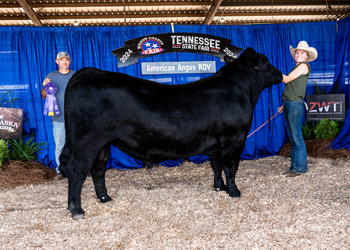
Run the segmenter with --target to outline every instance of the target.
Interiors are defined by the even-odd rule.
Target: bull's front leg
[[[221,160],[215,159],[210,157],[210,163],[214,173],[214,189],[217,191],[227,190],[222,177],[222,173],[224,166]]]
[[[98,198],[98,200],[104,203],[113,200],[108,196],[107,191],[105,184],[105,182],[106,162],[102,161],[96,160],[91,170],[91,174],[93,181],[97,198]]]
[[[68,178],[68,209],[72,214],[72,218],[75,219],[84,219],[84,211],[81,207],[81,196],[82,186],[87,176],[87,174],[81,174],[73,173],[75,174],[70,174]]]

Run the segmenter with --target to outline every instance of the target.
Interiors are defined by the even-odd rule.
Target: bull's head
[[[267,84],[268,85],[264,87],[269,87],[273,85],[274,84],[278,84],[282,81],[283,77],[281,71],[276,68],[271,64],[266,56],[262,54],[258,53],[256,53],[254,49],[250,48],[248,48],[241,54],[240,59],[247,64],[248,68],[250,66],[256,73],[261,83],[264,79]]]

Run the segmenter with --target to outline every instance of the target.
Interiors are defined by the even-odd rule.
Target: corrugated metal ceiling
[[[151,25],[178,24],[187,25],[206,24],[225,25],[246,24],[312,22],[338,20],[350,16],[350,1],[337,0],[333,1],[299,0],[292,1],[264,0],[259,1],[251,0],[242,0],[238,1],[228,0],[216,0],[212,1],[206,0],[57,0],[0,0],[0,25],[5,26],[11,25],[20,26],[90,26]]]

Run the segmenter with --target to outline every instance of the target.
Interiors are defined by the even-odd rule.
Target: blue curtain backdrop
[[[25,133],[35,133],[37,142],[48,142],[50,146],[39,155],[39,159],[51,167],[55,166],[54,158],[54,146],[51,119],[43,114],[44,101],[41,97],[40,92],[42,81],[47,73],[56,70],[55,56],[60,51],[67,51],[71,56],[72,61],[71,69],[78,70],[84,67],[94,67],[104,70],[125,73],[134,76],[152,80],[167,84],[183,84],[209,76],[209,74],[149,75],[145,76],[141,75],[141,61],[193,61],[216,60],[217,70],[224,65],[218,58],[205,55],[189,53],[175,53],[152,56],[142,59],[136,64],[123,68],[117,68],[117,60],[111,51],[124,45],[124,41],[146,35],[172,32],[170,26],[120,27],[0,27],[0,59],[2,63],[0,83],[0,101],[2,106],[10,105],[4,103],[10,99],[14,100],[13,107],[24,109],[25,117],[24,129]],[[349,46],[349,19],[337,25],[337,22],[329,22],[294,24],[231,26],[175,26],[175,32],[181,32],[200,33],[223,37],[231,40],[233,45],[243,48],[251,47],[258,52],[266,55],[272,63],[286,75],[292,68],[294,63],[289,51],[289,45],[296,47],[300,40],[306,40],[310,46],[317,48],[319,55],[318,59],[311,63],[312,71],[310,78],[310,88],[313,82],[321,84],[332,84],[334,79],[335,66],[339,67],[341,73],[344,67],[335,63],[339,53],[336,53],[336,48],[344,43],[339,42],[340,36],[336,31],[348,33],[342,35],[343,42]],[[247,139],[242,159],[254,159],[266,156],[276,155],[283,144],[288,140],[282,115],[277,115],[270,124],[264,127]],[[269,119],[269,107],[271,110],[271,116],[277,112],[277,108],[282,105],[280,97],[284,89],[284,84],[272,86],[272,96],[270,97],[268,89],[262,92],[254,113],[251,132]],[[144,165],[112,146],[112,155],[108,164],[115,168],[137,168]],[[189,159],[198,164],[207,160],[206,156],[194,156]],[[183,160],[179,160],[163,162],[167,166],[180,165]],[[344,64],[349,61],[349,47],[347,56],[344,60]]]
[[[347,108],[346,121],[341,132],[335,140],[333,141],[332,146],[335,149],[346,148],[350,150],[350,114],[349,110],[350,106],[349,100],[350,94],[350,82],[349,78],[350,66],[350,17],[345,19],[338,22],[338,33],[336,49],[336,61],[335,74],[333,88],[339,87],[339,88],[344,90],[347,102]]]

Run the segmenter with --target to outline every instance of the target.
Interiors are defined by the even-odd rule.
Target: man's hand
[[[43,86],[44,88],[45,86],[46,85],[52,81],[48,78],[45,78],[45,79],[42,84]]]
[[[42,91],[41,89],[41,94],[44,99],[46,99],[47,94],[44,88],[45,86],[46,85],[52,81],[48,78],[45,78],[45,79],[42,84],[43,86]]]

